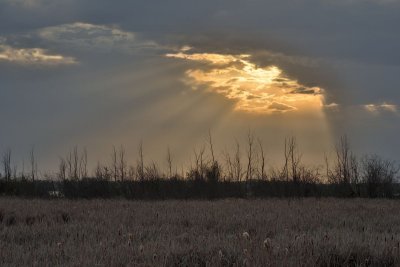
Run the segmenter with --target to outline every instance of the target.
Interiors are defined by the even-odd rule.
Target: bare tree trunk
[[[34,148],[33,145],[30,151],[30,157],[31,173],[31,177],[32,181],[35,181],[36,176],[37,172],[37,164],[35,158]]]
[[[291,137],[289,140],[289,151],[291,163],[292,174],[292,178],[293,182],[299,182],[300,178],[299,167],[299,165],[301,161],[301,155],[298,151],[298,147],[297,145],[296,138],[295,137]]]
[[[72,179],[73,175],[72,153],[71,150],[67,156],[66,161],[66,162],[68,173],[67,175],[69,179]]]
[[[5,179],[8,181],[10,180],[12,175],[11,160],[11,149],[7,149],[4,153],[3,155],[2,162],[3,166],[4,174]]]
[[[117,181],[118,175],[117,158],[117,152],[115,146],[113,146],[113,149],[111,157],[112,159],[112,164],[111,168],[113,171],[114,182],[115,181]]]
[[[208,139],[209,147],[210,145],[210,150],[212,158],[212,163],[213,165],[215,161],[214,152],[212,139],[211,132],[209,129],[208,136],[209,138]]]
[[[73,178],[77,180],[79,179],[79,161],[78,146],[75,146],[73,150]]]
[[[143,143],[141,140],[138,147],[138,154],[139,158],[137,163],[137,167],[138,177],[142,182],[144,179],[144,162],[143,147]]]
[[[254,137],[253,135],[249,130],[247,138],[248,144],[247,157],[248,161],[246,175],[246,182],[251,179],[252,179],[253,162],[253,149]]]
[[[59,177],[63,182],[66,178],[67,162],[62,158],[60,158],[59,167]]]
[[[234,165],[235,175],[236,181],[239,181],[239,183],[242,179],[242,169],[241,160],[240,149],[240,145],[238,141],[236,139],[236,150],[234,160]]]
[[[79,167],[80,177],[85,178],[87,178],[88,175],[87,168],[88,157],[87,150],[85,147],[84,149],[81,156]]]
[[[127,166],[125,159],[125,150],[123,146],[121,145],[119,153],[119,169],[121,181],[124,181],[126,174],[126,164]]]
[[[167,152],[166,160],[167,162],[169,174],[168,172],[168,178],[172,178],[172,157],[171,152],[169,147],[168,145]]]
[[[289,143],[287,138],[285,138],[284,155],[285,159],[285,163],[282,171],[287,183],[289,180],[289,174],[288,165],[290,153],[290,151],[288,147],[288,143]]]
[[[205,148],[206,147],[202,146],[199,151],[198,153],[196,149],[193,151],[195,159],[195,163],[196,179],[203,179],[204,177],[204,156]]]
[[[258,139],[259,148],[260,148],[261,165],[261,169],[260,171],[261,175],[261,179],[264,180],[266,178],[265,171],[265,156],[263,147],[262,143],[260,139]]]
[[[224,176],[224,179],[227,178],[230,180],[234,180],[234,170],[233,163],[231,157],[231,156],[228,151],[225,150],[223,154],[224,154],[225,162],[227,170],[227,172]]]

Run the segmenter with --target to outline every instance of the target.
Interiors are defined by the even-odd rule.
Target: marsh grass
[[[0,198],[0,266],[7,266],[274,266],[399,266],[400,218],[398,214],[400,203],[393,200],[343,199],[299,199],[295,200],[279,199],[257,200],[179,201],[76,200],[37,200],[6,198]]]

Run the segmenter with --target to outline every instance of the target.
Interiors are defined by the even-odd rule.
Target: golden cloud
[[[319,87],[309,87],[301,84],[296,80],[289,78],[278,66],[259,67],[250,61],[250,55],[245,54],[237,55],[233,55],[210,53],[194,53],[190,54],[186,50],[175,53],[166,54],[166,57],[182,59],[205,64],[205,66],[199,66],[186,71],[186,81],[194,89],[205,86],[210,91],[223,95],[227,98],[235,101],[235,109],[241,111],[267,114],[291,112],[296,111],[313,111],[322,109],[324,97],[323,94],[324,90]]]
[[[48,54],[46,50],[38,48],[14,48],[10,46],[6,45],[0,45],[0,61],[6,61],[14,63],[30,65],[34,64],[47,65],[75,64],[77,63],[75,59],[71,57],[67,57],[62,55],[53,54]]]

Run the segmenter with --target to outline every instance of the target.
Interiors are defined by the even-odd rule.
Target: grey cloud
[[[74,48],[89,50],[96,50],[112,52],[121,52],[130,53],[142,49],[158,48],[157,44],[152,41],[140,39],[135,33],[122,30],[115,26],[97,25],[87,23],[75,22],[75,23],[53,26],[44,28],[37,31],[40,38],[48,42]]]
[[[321,92],[319,88],[318,89],[302,87],[299,87],[294,90],[290,92],[293,94],[321,94]]]

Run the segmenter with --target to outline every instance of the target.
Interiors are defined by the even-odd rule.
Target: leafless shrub
[[[377,155],[367,155],[363,157],[361,162],[363,169],[362,177],[363,181],[367,186],[368,193],[369,197],[373,197],[384,196],[388,197],[392,196],[392,184],[396,177],[396,176],[399,171],[399,166],[395,164],[395,162],[387,160],[381,158]]]
[[[151,164],[145,167],[144,175],[144,179],[147,180],[152,181],[150,180],[155,180],[161,177],[159,171],[157,164],[154,162],[151,163]]]

